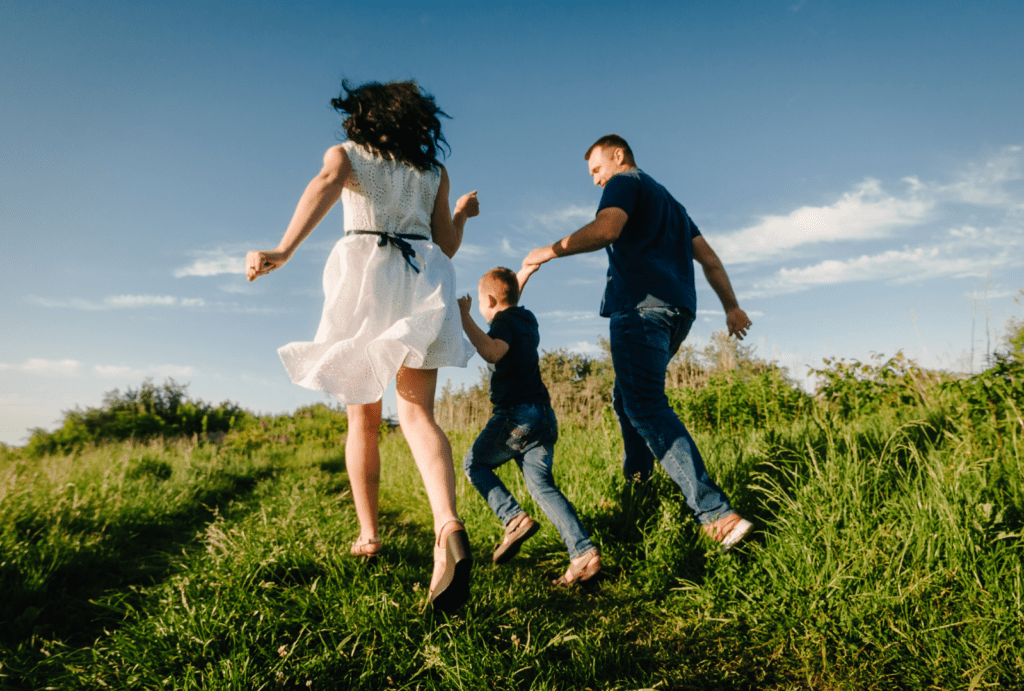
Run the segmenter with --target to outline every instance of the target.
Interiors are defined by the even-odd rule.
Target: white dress
[[[450,259],[431,240],[430,220],[440,180],[440,171],[420,171],[411,166],[385,159],[349,141],[342,145],[351,163],[352,175],[341,194],[346,235],[334,245],[323,274],[325,302],[318,331],[312,342],[292,342],[277,350],[294,384],[332,394],[344,405],[377,402],[402,365],[421,370],[449,366],[465,367],[474,350],[463,334],[455,293],[455,273]],[[404,240],[416,253],[408,262],[401,249],[378,233],[414,235],[418,238]],[[349,234],[355,231],[371,231],[378,234]]]

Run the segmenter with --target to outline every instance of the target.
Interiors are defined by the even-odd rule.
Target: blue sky
[[[465,243],[455,261],[460,290],[469,292],[483,272],[496,265],[517,266],[529,249],[552,242],[590,220],[599,198],[581,155],[597,137],[613,131],[629,139],[640,166],[669,188],[685,206],[723,260],[754,327],[748,341],[801,376],[828,356],[861,358],[902,349],[928,366],[975,369],[1009,316],[1022,314],[1012,297],[1024,286],[1024,5],[1018,2],[845,2],[810,0],[704,3],[447,4],[367,3],[119,3],[8,3],[0,8],[0,231],[6,260],[0,276],[0,441],[20,445],[31,427],[52,427],[68,407],[99,404],[105,391],[172,376],[206,401],[234,400],[257,412],[283,412],[324,397],[290,384],[275,348],[315,334],[322,302],[321,269],[342,228],[339,204],[282,271],[249,285],[241,274],[244,251],[275,246],[324,151],[338,141],[340,118],[327,106],[344,76],[357,81],[416,78],[454,119],[445,122],[453,196],[478,188],[483,214],[468,224]],[[540,317],[542,346],[592,352],[608,324],[597,315],[606,261],[599,253],[550,263],[532,279],[522,302]],[[698,277],[699,316],[690,338],[699,345],[725,324],[717,298]],[[480,358],[464,370],[441,370],[456,384],[477,381]]]

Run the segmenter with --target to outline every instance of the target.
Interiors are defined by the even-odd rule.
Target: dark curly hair
[[[341,113],[348,114],[342,125],[349,140],[373,150],[385,158],[405,163],[423,171],[434,169],[441,165],[437,155],[450,153],[450,148],[442,134],[439,116],[450,117],[436,105],[434,97],[422,90],[415,81],[393,82],[388,83],[370,82],[352,88],[347,79],[342,82],[342,93],[331,101],[331,105]]]

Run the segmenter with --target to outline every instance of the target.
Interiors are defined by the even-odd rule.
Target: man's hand
[[[458,304],[462,315],[469,316],[472,302],[472,298],[468,293],[466,295],[457,299]]]
[[[735,336],[742,341],[746,333],[752,324],[744,311],[738,307],[734,307],[726,312],[728,333],[731,336]]]
[[[479,203],[476,190],[462,196],[457,200],[454,211],[454,215],[462,214],[467,218],[475,217],[480,213]]]
[[[526,269],[533,266],[531,273],[539,268],[541,264],[545,263],[555,257],[553,250],[549,246],[532,250],[522,262],[522,268]]]

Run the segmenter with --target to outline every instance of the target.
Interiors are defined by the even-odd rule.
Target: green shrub
[[[669,389],[666,394],[675,411],[691,430],[712,432],[745,429],[765,429],[794,422],[806,415],[812,404],[811,397],[788,377],[784,369],[769,365],[765,370],[760,372],[727,371],[711,375],[704,384],[696,388]]]
[[[137,389],[129,388],[123,395],[117,388],[106,393],[102,405],[96,408],[76,408],[65,412],[62,426],[52,433],[40,428],[32,430],[27,451],[33,458],[47,454],[66,453],[91,444],[131,439],[146,440],[161,436],[165,438],[218,435],[225,434],[243,419],[252,415],[233,402],[226,401],[216,406],[200,400],[191,400],[186,396],[187,384],[179,384],[169,377],[162,386],[155,386],[149,378]]]

